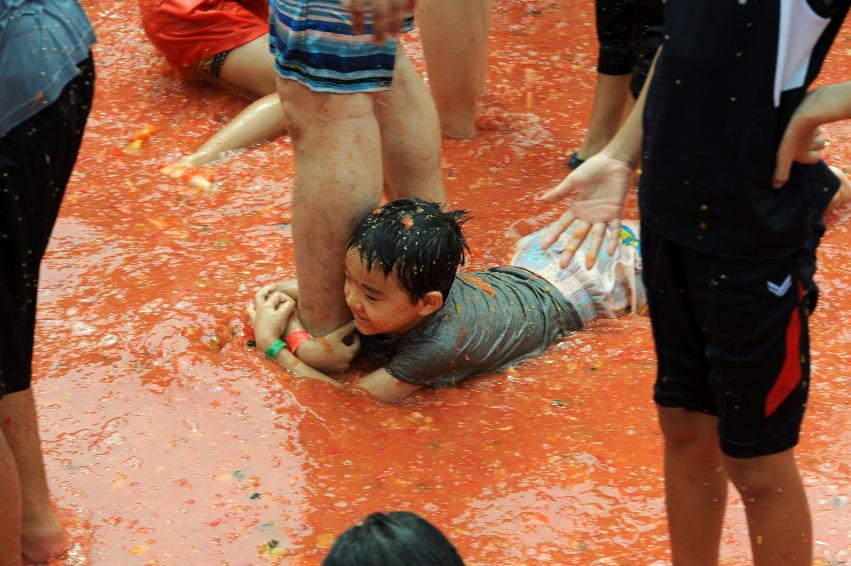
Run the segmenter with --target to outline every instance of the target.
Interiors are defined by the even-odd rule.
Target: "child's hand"
[[[302,344],[298,350],[298,357],[308,364],[324,371],[341,371],[347,369],[360,351],[360,336],[354,332],[354,320],[344,325],[325,336],[320,338],[315,338]]]
[[[280,339],[284,333],[288,321],[295,309],[295,301],[282,292],[272,292],[265,300],[260,307],[255,310],[253,322],[256,344],[259,351],[265,351],[276,341]]]

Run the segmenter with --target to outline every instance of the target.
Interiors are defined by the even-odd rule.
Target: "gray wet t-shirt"
[[[369,350],[386,350],[392,357],[384,368],[394,377],[412,384],[435,387],[451,386],[470,376],[498,371],[527,358],[541,354],[550,344],[583,326],[577,312],[561,293],[545,280],[524,269],[509,267],[496,267],[484,272],[457,275],[443,307],[405,335],[395,340],[369,339],[366,345]]]

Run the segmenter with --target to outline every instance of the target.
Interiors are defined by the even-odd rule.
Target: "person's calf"
[[[32,562],[42,562],[48,558],[60,555],[67,549],[67,539],[51,505],[38,430],[36,409],[32,389],[27,389],[4,396],[0,403],[0,422],[2,422],[4,442],[13,458],[13,464],[15,468],[20,509],[17,522],[19,526],[20,551],[24,557]]]
[[[4,436],[0,431],[0,566],[16,566],[20,565],[21,523],[21,507],[20,490],[17,470],[13,456]]]
[[[810,565],[812,558],[812,526],[806,496],[796,463],[793,448],[778,453],[746,459],[725,457],[725,466],[730,478],[741,496],[745,506],[755,566],[781,565]]]
[[[715,429],[718,419],[711,415],[683,409],[659,406],[659,418],[665,439],[665,487],[667,516],[671,543],[672,561],[675,566],[713,566],[717,564],[723,518],[726,504],[727,479]]]

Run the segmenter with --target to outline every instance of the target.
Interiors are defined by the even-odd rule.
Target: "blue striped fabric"
[[[372,21],[366,20],[362,34],[353,34],[348,10],[343,4],[343,0],[270,0],[270,49],[276,60],[276,71],[282,78],[295,80],[314,91],[340,93],[388,90],[391,86],[396,54],[397,40],[392,37],[379,46],[372,41]],[[413,16],[404,21],[403,33],[413,28]]]

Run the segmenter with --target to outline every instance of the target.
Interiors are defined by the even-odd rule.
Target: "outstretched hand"
[[[575,225],[576,229],[561,255],[560,262],[561,267],[565,268],[583,243],[588,240],[588,249],[585,260],[589,269],[594,265],[607,230],[610,232],[609,253],[614,253],[621,226],[621,216],[626,193],[632,181],[633,168],[626,162],[609,157],[603,154],[597,154],[589,159],[580,167],[570,174],[557,186],[540,197],[547,202],[555,202],[572,192],[576,193],[576,198],[570,208],[557,220],[550,225],[543,238],[542,247],[546,249],[558,240],[561,235],[570,227]]]
[[[401,30],[402,24],[406,16],[414,10],[415,0],[346,0],[352,21],[352,28],[357,34],[362,33],[366,19],[372,21],[373,34],[375,43],[382,44],[387,36],[397,36]]]

